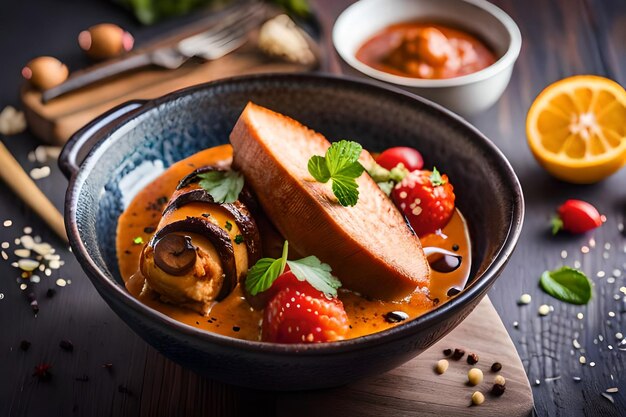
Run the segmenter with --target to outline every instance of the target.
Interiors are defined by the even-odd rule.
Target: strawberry
[[[281,343],[310,343],[343,340],[349,329],[348,317],[340,300],[336,298],[329,299],[305,281],[300,281],[290,272],[286,272],[279,277],[272,286],[272,292],[276,291],[265,308],[262,329],[262,341]]]
[[[561,205],[557,210],[558,215],[552,219],[552,233],[555,234],[562,230],[575,234],[583,233],[601,226],[603,222],[602,217],[594,206],[589,203],[581,200],[570,199]]]
[[[412,171],[399,183],[393,188],[391,196],[393,201],[406,217],[416,234],[421,237],[434,232],[444,227],[453,215],[455,204],[455,196],[453,190],[453,186],[449,183],[447,175],[439,173],[435,167],[433,171],[423,170]]]

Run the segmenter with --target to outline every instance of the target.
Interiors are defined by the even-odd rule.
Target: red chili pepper
[[[557,209],[558,215],[552,219],[552,233],[555,234],[562,230],[575,234],[585,233],[602,225],[603,220],[597,209],[591,204],[581,200],[569,199]]]

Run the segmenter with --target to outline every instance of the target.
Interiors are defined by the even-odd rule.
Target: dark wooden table
[[[510,84],[497,106],[471,121],[501,148],[514,166],[524,189],[527,207],[524,231],[514,256],[490,294],[517,347],[532,385],[538,414],[554,416],[577,415],[594,416],[626,415],[625,353],[615,333],[626,333],[623,323],[626,303],[619,290],[626,282],[626,235],[617,230],[626,220],[626,169],[601,183],[590,186],[574,186],[554,180],[539,167],[528,150],[525,137],[525,115],[533,99],[544,86],[565,76],[587,73],[607,76],[624,85],[626,81],[626,3],[622,0],[500,0],[495,2],[514,18],[522,31],[524,44]],[[41,309],[36,319],[17,283],[18,272],[0,258],[0,416],[148,415],[168,409],[168,398],[175,398],[175,392],[158,392],[163,379],[179,377],[182,370],[159,356],[116,317],[98,295],[71,255],[31,211],[22,205],[4,185],[0,183],[0,242],[15,240],[26,226],[57,247],[67,265],[34,287]],[[142,29],[124,12],[106,1],[33,1],[0,3],[0,107],[17,104],[20,67],[32,57],[47,54],[59,57],[75,69],[87,64],[74,42],[76,34],[87,26],[104,21],[116,22],[133,31],[139,42],[167,29],[171,24]],[[542,293],[537,284],[541,272],[563,264],[574,265],[577,260],[595,284],[594,299],[585,307],[576,307],[559,302]],[[580,198],[594,203],[607,218],[606,225],[586,236],[549,236],[548,223],[554,208],[568,198]],[[254,409],[249,403],[271,408],[258,393],[244,392],[236,398],[221,393],[217,385],[214,396],[195,403],[201,410],[213,401],[238,402],[242,411]],[[37,166],[26,157],[39,143],[27,133],[2,139],[27,170]],[[67,182],[53,165],[51,176],[37,183],[61,210]],[[349,1],[317,0],[315,4],[327,29]],[[44,362],[52,364],[53,378],[44,384],[32,376],[34,365]],[[70,286],[58,288],[55,298],[44,297],[59,276],[73,281]],[[538,317],[537,306],[546,303],[555,307],[548,317]],[[187,376],[180,383],[204,386],[213,382]],[[534,299],[528,307],[515,304],[522,293],[530,293]],[[75,345],[72,354],[59,348],[61,339],[71,339]],[[618,387],[620,392],[611,395],[615,404],[601,395],[607,388]],[[24,338],[33,344],[26,353],[18,347]],[[182,411],[186,415],[199,414],[188,403]],[[1,226],[5,219],[13,220],[12,227]],[[586,356],[587,365],[580,365],[579,356]],[[588,254],[580,252],[583,245],[591,248]],[[332,70],[341,68],[336,56]],[[113,369],[101,368],[104,363],[113,363]],[[573,347],[575,338],[583,349]]]

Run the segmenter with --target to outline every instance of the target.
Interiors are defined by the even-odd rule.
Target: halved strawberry
[[[265,308],[262,329],[262,341],[281,343],[310,343],[343,340],[349,329],[348,318],[341,301],[335,298],[330,299],[306,282],[298,280],[291,272],[287,272],[277,279],[272,288],[276,287],[277,291]]]

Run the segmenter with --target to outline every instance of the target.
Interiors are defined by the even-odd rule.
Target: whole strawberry
[[[432,171],[420,170],[411,172],[399,183],[393,189],[391,196],[395,204],[403,213],[416,233],[420,237],[433,233],[442,228],[448,223],[454,212],[455,204],[455,197],[453,188],[448,179],[447,175],[439,173],[435,167]]]

